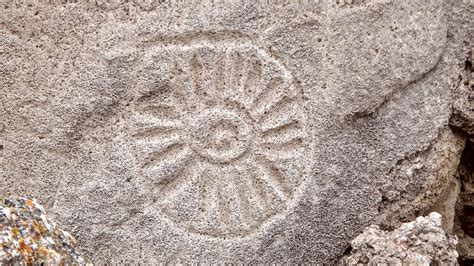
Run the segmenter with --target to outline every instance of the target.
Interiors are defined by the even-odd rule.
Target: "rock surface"
[[[0,261],[2,265],[38,265],[42,264],[51,265],[86,265],[85,261],[76,250],[77,244],[73,236],[67,232],[60,229],[59,226],[47,218],[44,208],[34,199],[24,197],[16,199],[0,199]]]
[[[448,128],[460,66],[464,63],[472,41],[472,1],[444,0],[417,1],[365,0],[286,1],[271,4],[233,2],[171,3],[159,1],[98,1],[3,1],[0,6],[0,95],[1,195],[32,195],[40,200],[54,217],[83,243],[84,255],[93,262],[154,264],[159,262],[192,263],[334,263],[350,242],[365,227],[390,215],[389,208],[407,210],[401,219],[417,216],[410,207],[434,185],[436,199],[423,200],[422,212],[451,186],[448,176],[459,159],[463,144]],[[417,156],[430,159],[425,164],[415,161]]]
[[[458,171],[458,175],[460,180],[461,186],[459,196],[456,203],[456,217],[454,227],[454,231],[458,237],[459,241],[458,247],[458,251],[460,255],[460,265],[470,265],[474,260],[474,143],[468,142],[462,156]]]
[[[400,227],[393,231],[388,232],[379,229],[378,225],[372,225],[366,228],[363,233],[356,237],[351,243],[352,247],[351,254],[341,260],[340,263],[347,265],[452,265],[456,265],[458,256],[456,246],[458,242],[456,236],[449,235],[441,228],[442,218],[440,214],[433,212],[429,216],[423,217],[418,217],[415,221],[401,225]]]
[[[473,66],[474,58],[474,48],[472,48],[464,63],[464,67],[461,71],[458,81],[455,87],[455,100],[453,104],[453,112],[452,116],[450,120],[450,124],[454,127],[459,129],[465,132],[469,137],[471,142],[474,142],[474,70]]]
[[[391,173],[391,180],[383,185],[382,196],[383,200],[380,209],[380,214],[376,222],[385,228],[396,228],[404,221],[412,221],[421,213],[429,213],[435,211],[442,214],[443,223],[443,229],[452,234],[455,212],[454,214],[455,206],[460,190],[460,185],[456,173],[465,144],[465,136],[454,133],[451,129],[447,128],[442,130],[436,140],[425,150],[417,152],[398,162],[396,166]]]

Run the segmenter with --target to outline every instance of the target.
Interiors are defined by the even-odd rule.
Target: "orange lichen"
[[[29,208],[31,208],[33,205],[33,201],[29,199],[28,198],[25,202],[25,205]]]
[[[13,227],[11,230],[12,235],[13,233],[14,238],[17,238],[19,234],[19,231],[17,227]]]
[[[19,248],[20,250],[18,251],[24,251],[28,253],[28,254],[32,254],[33,252],[33,251],[24,241],[24,239],[22,239],[18,242],[19,244]]]
[[[76,243],[73,237],[68,233],[58,228],[56,224],[48,220],[44,210],[35,200],[23,197],[18,199],[0,199],[2,206],[0,206],[0,264],[13,265],[26,265],[35,264],[58,265],[68,264],[77,265],[86,265],[85,262],[75,250]]]

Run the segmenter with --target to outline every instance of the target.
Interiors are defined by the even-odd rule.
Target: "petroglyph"
[[[243,235],[250,233],[271,217],[286,210],[308,171],[310,144],[305,98],[290,72],[280,63],[263,50],[249,43],[227,42],[198,42],[191,45],[170,45],[151,48],[145,55],[138,74],[136,86],[138,95],[132,106],[132,111],[128,118],[135,157],[141,168],[143,180],[157,196],[156,209],[179,226],[193,232],[212,236]]]

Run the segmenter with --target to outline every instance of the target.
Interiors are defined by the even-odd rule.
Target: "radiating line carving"
[[[291,74],[284,66],[265,51],[249,43],[227,42],[205,42],[191,45],[154,47],[143,57],[136,84],[138,95],[128,119],[135,157],[141,168],[144,183],[156,193],[158,210],[176,224],[193,232],[213,236],[244,235],[253,231],[273,216],[286,210],[308,172],[310,144],[306,98]]]

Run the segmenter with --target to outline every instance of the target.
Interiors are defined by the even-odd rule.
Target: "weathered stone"
[[[449,235],[441,229],[442,218],[440,214],[433,212],[429,216],[423,217],[419,217],[414,221],[409,223],[405,223],[395,230],[390,232],[383,231],[376,225],[372,225],[366,228],[363,233],[356,237],[351,243],[352,247],[351,254],[342,258],[339,264],[350,265],[358,265],[362,264],[367,265],[457,265],[458,254],[456,250],[457,240],[456,236]]]
[[[76,250],[77,243],[73,236],[67,232],[62,230],[57,224],[48,218],[44,209],[35,199],[25,197],[17,198],[12,198],[6,199],[0,198],[0,262],[4,265],[84,265],[87,264]]]
[[[474,73],[473,75],[474,69],[472,65],[474,61],[474,48],[472,48],[464,63],[464,66],[460,73],[458,81],[455,86],[455,90],[454,94],[455,96],[455,100],[453,104],[453,113],[450,120],[450,124],[454,127],[459,129],[467,133],[472,142],[474,142]]]
[[[460,263],[463,265],[470,265],[474,260],[474,143],[468,141],[466,147],[463,152],[457,175],[460,181],[461,189],[456,204],[456,213],[454,227],[454,231],[458,237],[459,240],[458,249],[460,257]]]
[[[441,131],[437,139],[426,150],[416,152],[399,161],[392,170],[389,180],[382,187],[382,203],[380,206],[380,213],[377,219],[377,223],[387,228],[394,228],[399,226],[403,222],[414,220],[418,214],[429,213],[435,211],[442,214],[443,223],[443,229],[452,234],[453,229],[455,205],[460,191],[460,186],[458,178],[456,174],[462,152],[465,145],[465,138],[461,135],[454,133],[451,129],[447,128]]]
[[[158,1],[98,1],[9,1],[0,3],[0,60],[2,180],[0,190],[1,195],[30,194],[41,200],[62,224],[77,237],[87,258],[95,262],[130,262],[151,264],[161,262],[334,263],[353,238],[366,226],[389,215],[384,211],[388,191],[394,195],[394,204],[403,197],[404,187],[395,185],[400,164],[410,170],[418,164],[409,160],[417,153],[432,159],[420,170],[406,177],[406,184],[421,184],[405,201],[409,203],[432,184],[439,184],[436,197],[441,199],[449,184],[448,175],[456,163],[463,141],[447,129],[452,110],[454,87],[471,42],[473,4],[469,1],[446,0],[414,1],[366,0],[287,1],[272,4],[235,2],[165,3]],[[432,152],[432,147],[443,147],[441,152]],[[445,164],[433,166],[434,159]],[[408,207],[406,217],[414,215]]]

